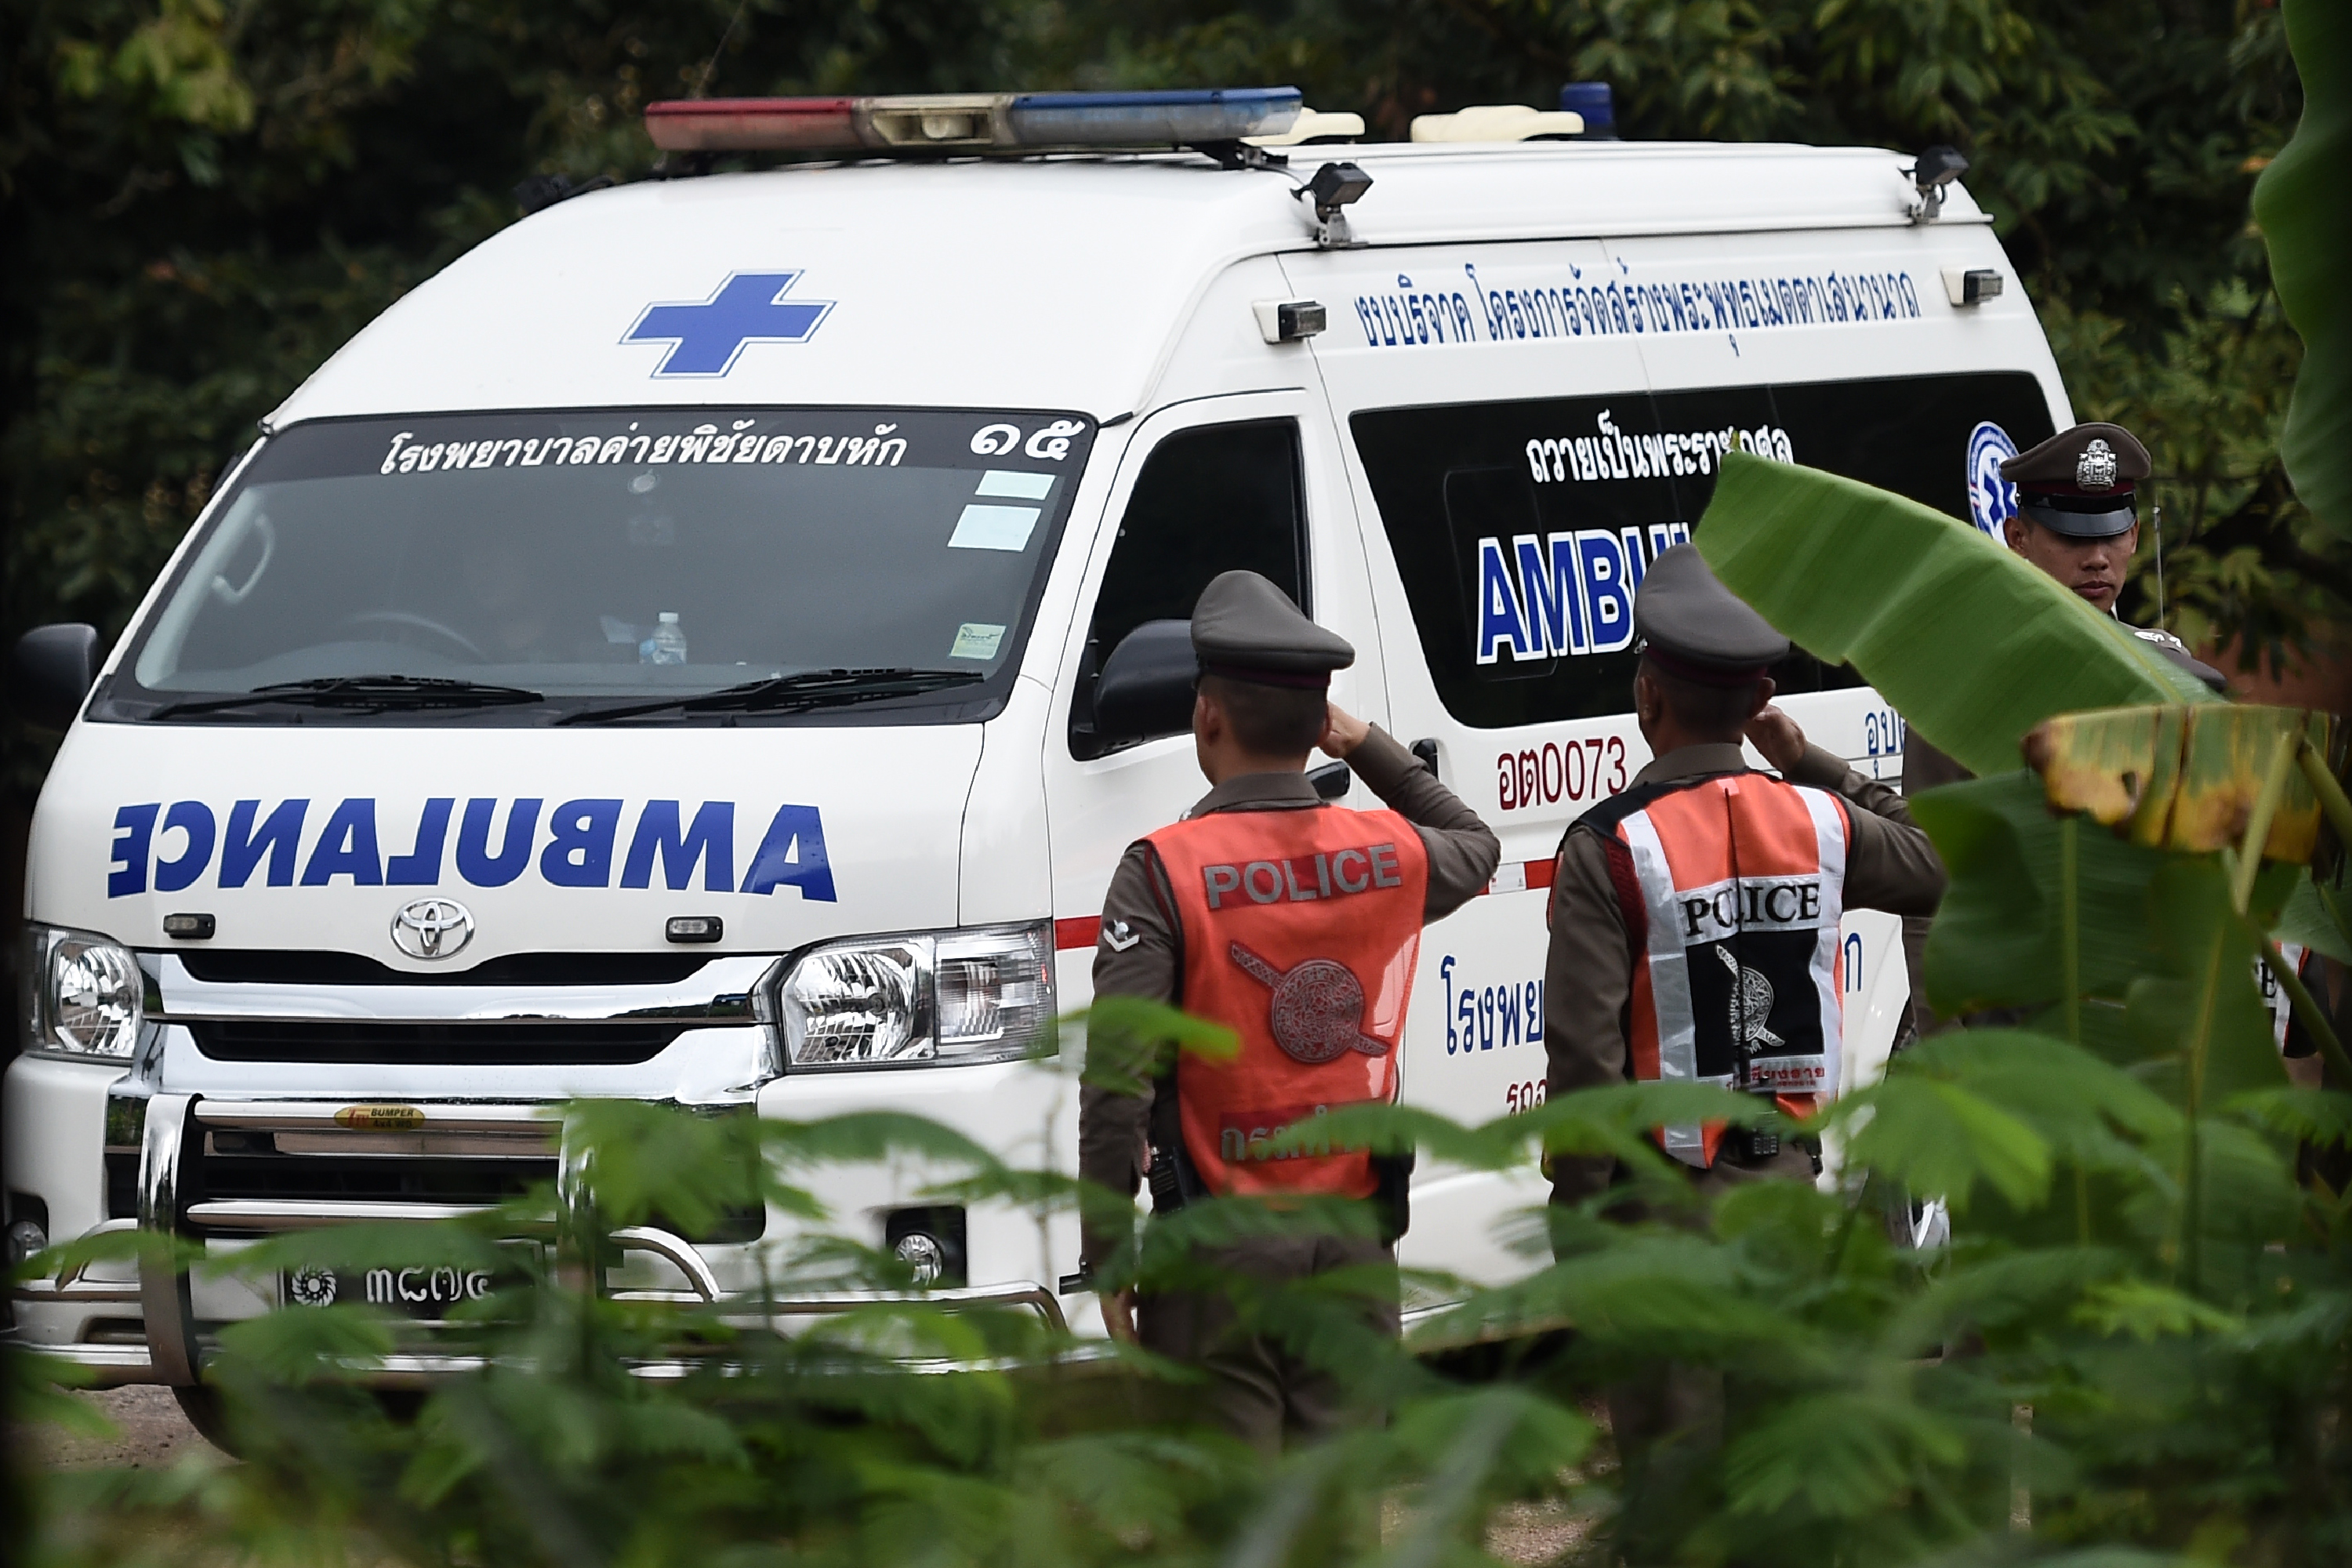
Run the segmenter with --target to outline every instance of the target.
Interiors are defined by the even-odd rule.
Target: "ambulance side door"
[[[1127,634],[1149,620],[1189,618],[1202,588],[1228,569],[1257,570],[1290,593],[1317,621],[1349,638],[1360,651],[1356,666],[1334,676],[1331,699],[1376,722],[1387,719],[1381,652],[1334,439],[1320,408],[1301,390],[1192,399],[1146,416],[1124,453],[1081,588],[1044,742],[1060,996],[1066,1010],[1091,1000],[1091,964],[1105,891],[1118,858],[1132,841],[1177,819],[1209,789],[1199,769],[1189,729],[1141,740],[1105,735],[1095,724],[1093,694],[1103,662]],[[1341,798],[1350,805],[1377,805],[1357,784]]]
[[[1576,815],[1624,788],[1645,759],[1631,713],[1631,592],[1649,557],[1679,534],[1672,484],[1648,477],[1609,482],[1572,480],[1543,444],[1571,434],[1653,429],[1646,376],[1632,339],[1578,323],[1507,287],[1535,271],[1581,279],[1604,310],[1613,272],[1596,242],[1553,242],[1286,257],[1294,292],[1324,303],[1330,325],[1313,343],[1347,459],[1388,658],[1390,699],[1400,739],[1433,742],[1440,774],[1502,837],[1502,866],[1489,891],[1424,932],[1406,1037],[1402,1088],[1406,1101],[1472,1125],[1535,1109],[1546,1098],[1545,912],[1554,851]],[[1423,1154],[1414,1173],[1412,1225],[1400,1251],[1407,1264],[1495,1283],[1527,1273],[1531,1260],[1512,1246],[1518,1214],[1544,1202],[1549,1189],[1533,1162],[1506,1173],[1454,1168]],[[1434,1306],[1443,1291],[1416,1295],[1408,1308]]]

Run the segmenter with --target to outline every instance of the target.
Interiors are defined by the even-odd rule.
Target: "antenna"
[[[697,78],[688,98],[698,100],[704,97],[721,54],[742,19],[749,0],[740,0],[728,24]]]
[[[2166,609],[2165,581],[2163,562],[2162,511],[2161,500],[2153,501],[2153,516],[2156,542],[2156,552],[2158,611],[2157,626],[2166,627]]]

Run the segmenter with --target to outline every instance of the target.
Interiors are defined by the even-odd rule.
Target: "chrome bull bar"
[[[100,1231],[143,1231],[172,1244],[142,1251],[137,1282],[92,1280],[80,1266],[15,1288],[14,1298],[25,1301],[139,1303],[148,1343],[26,1344],[25,1348],[76,1363],[94,1385],[147,1383],[188,1386],[199,1383],[206,1353],[186,1270],[176,1266],[177,1244],[213,1233],[273,1234],[359,1222],[425,1223],[490,1212],[491,1205],[304,1198],[184,1198],[187,1165],[208,1129],[312,1136],[362,1152],[394,1154],[443,1150],[478,1152],[492,1145],[553,1153],[560,1127],[536,1105],[461,1103],[403,1106],[396,1125],[380,1125],[341,1103],[209,1100],[185,1093],[155,1095],[148,1103],[140,1163],[138,1218],[109,1221]],[[739,1307],[743,1322],[777,1328],[780,1320],[835,1314],[887,1303],[1032,1310],[1056,1333],[1068,1328],[1059,1300],[1047,1287],[1033,1282],[912,1291],[818,1291],[758,1298],[727,1291],[702,1249],[666,1228],[640,1226],[613,1229],[606,1238],[614,1249],[658,1257],[685,1278],[687,1289],[625,1289],[606,1291],[610,1299]],[[352,1373],[386,1385],[424,1383],[480,1368],[483,1358],[461,1354],[400,1353]],[[631,1365],[633,1373],[655,1378],[680,1376],[698,1362],[663,1360]]]

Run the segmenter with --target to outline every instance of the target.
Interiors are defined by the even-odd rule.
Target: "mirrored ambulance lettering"
[[[238,800],[222,813],[201,800],[124,805],[115,813],[107,874],[108,898],[188,890],[210,870],[218,888],[508,886],[535,870],[541,882],[560,888],[687,889],[764,895],[791,887],[805,900],[836,901],[820,809],[790,802],[776,807],[737,880],[736,802],[648,800],[635,807],[616,797],[583,797],[549,805],[543,797],[457,799],[429,797],[414,813],[393,811],[405,838],[385,839],[374,797],[347,797],[338,802]]]

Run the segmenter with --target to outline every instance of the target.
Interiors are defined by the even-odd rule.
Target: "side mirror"
[[[1106,741],[1139,740],[1189,731],[1199,669],[1192,644],[1190,620],[1165,619],[1143,623],[1122,638],[1105,661],[1095,692],[1096,732]]]
[[[101,662],[101,650],[97,628],[85,623],[40,626],[23,634],[16,644],[10,664],[8,688],[11,703],[19,717],[35,726],[61,731],[70,727],[93,685]]]

